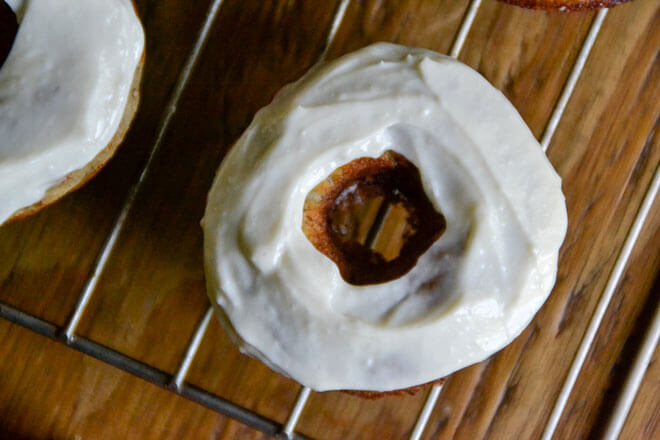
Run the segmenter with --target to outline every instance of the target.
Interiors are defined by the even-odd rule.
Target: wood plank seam
[[[495,417],[501,407],[507,400],[511,392],[517,385],[520,379],[519,378],[520,363],[518,357],[518,360],[508,373],[505,385],[501,390],[496,399],[497,403],[492,413],[492,416],[489,421],[488,425],[484,431],[486,433],[483,437],[487,437],[495,419]],[[522,345],[521,353],[525,352],[529,344],[534,340],[538,333],[539,329],[536,323],[532,322],[525,331],[528,333]]]

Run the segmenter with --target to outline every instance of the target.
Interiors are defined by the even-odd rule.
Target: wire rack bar
[[[284,426],[282,433],[288,438],[291,438],[305,406],[307,402],[311,392],[310,388],[303,386],[300,391],[298,395],[297,400],[291,412],[287,421]]]
[[[556,130],[570,98],[573,92],[597,37],[608,12],[608,9],[601,9],[597,14],[591,25],[587,36],[584,41],[575,63],[549,121],[544,131],[541,141],[541,145],[544,152],[547,151],[549,145]]]
[[[584,41],[559,99],[556,104],[550,119],[545,129],[540,143],[544,152],[546,152],[580,76],[607,14],[608,9],[602,9],[597,14]],[[451,51],[451,56],[457,58],[464,44],[481,2],[480,0],[473,0],[468,11]],[[437,395],[435,396],[431,393],[420,414],[411,438],[416,440],[420,437],[429,419],[430,414],[437,400]]]
[[[186,349],[186,353],[177,372],[169,385],[179,393],[188,388],[184,383],[187,374],[198,351],[213,314],[213,309],[211,305],[197,327]],[[222,1],[215,2],[209,13],[204,27],[198,40],[198,45],[193,52],[189,61],[190,68],[183,70],[188,72],[182,75],[183,80],[181,90],[175,94],[177,102],[185,86],[206,38]],[[285,425],[280,433],[289,438],[296,438],[293,432],[311,392],[309,388],[303,387]],[[325,45],[318,61],[323,61],[326,57],[347,10],[350,0],[342,0],[337,7],[332,23],[327,36]],[[164,134],[171,115],[166,118],[167,122],[163,130]],[[130,209],[134,200],[131,200],[126,210]],[[117,225],[123,224],[125,218],[121,218]],[[176,104],[171,109],[173,114],[176,109]],[[142,174],[146,174],[149,164]]]
[[[285,426],[207,391],[185,383],[185,379],[213,315],[213,311],[210,307],[197,325],[177,372],[172,375],[90,340],[74,334],[102,274],[137,196],[146,180],[180,100],[204,46],[223,0],[213,0],[190,55],[180,74],[163,116],[153,148],[137,181],[131,188],[114,223],[113,227],[100,252],[68,322],[62,328],[0,302],[0,317],[8,320],[79,351],[201,404],[271,436],[284,435],[288,438],[303,439],[307,437],[294,431],[311,393],[310,388],[302,387]],[[546,427],[543,439],[548,440],[552,437],[608,305],[621,276],[660,186],[660,170],[656,170],[654,177],[621,251],[607,285]],[[615,415],[608,426],[607,438],[616,438],[624,423],[660,335],[660,308],[615,409]],[[546,151],[557,128],[607,14],[607,9],[603,9],[596,16],[541,139],[542,149]],[[428,395],[411,435],[411,439],[418,440],[422,435],[441,392],[442,385],[434,385]],[[460,53],[482,1],[472,0],[450,51],[450,56],[457,57]],[[338,6],[320,60],[325,59],[346,13],[350,0],[342,0]]]
[[[653,320],[644,340],[643,345],[636,358],[635,362],[631,371],[625,382],[624,389],[617,402],[612,416],[607,425],[604,437],[605,440],[616,440],[621,432],[645,374],[648,366],[651,360],[655,349],[660,339],[660,306],[658,306]]]
[[[553,436],[579,374],[589,352],[610,302],[622,277],[624,270],[660,187],[660,167],[658,167],[637,214],[633,224],[628,234],[609,278],[605,289],[596,308],[572,365],[563,385],[545,429],[542,440],[551,440]]]
[[[458,57],[466,40],[475,18],[481,4],[481,0],[472,0],[466,13],[450,51],[450,56],[454,58]]]
[[[298,397],[280,434],[286,438],[292,438],[297,424],[303,412],[312,390],[304,385],[299,392]],[[342,23],[351,0],[341,0],[335,11],[332,23],[327,35],[325,46],[319,58],[319,62],[323,62],[326,58],[333,42]]]
[[[195,44],[179,76],[174,90],[166,107],[164,115],[160,125],[155,143],[149,155],[146,163],[138,179],[130,189],[128,194],[122,205],[121,211],[115,220],[113,227],[104,244],[94,264],[91,275],[85,284],[70,318],[64,329],[64,336],[69,340],[73,338],[77,327],[105,268],[128,216],[137,196],[144,184],[170,124],[172,118],[175,113],[182,94],[187,85],[192,72],[198,60],[223,0],[214,0],[208,12],[203,26],[199,33]]]
[[[419,415],[410,437],[410,440],[419,440],[430,418],[430,416],[436,404],[442,388],[442,384],[434,384],[429,393],[422,409]]]
[[[345,15],[348,7],[351,0],[341,0],[335,12],[332,23],[326,38],[326,42],[319,61],[324,61],[328,53]]]
[[[191,385],[186,384],[179,389],[172,390],[170,386],[173,376],[150,365],[141,362],[103,345],[82,337],[76,336],[70,339],[62,337],[61,329],[53,324],[25,313],[8,305],[0,303],[0,317],[33,331],[41,335],[64,344],[69,347],[129,373],[205,406],[215,411],[237,420],[268,435],[274,436],[282,429],[280,424],[223,398]],[[297,434],[291,436],[297,440],[306,440],[304,436]]]
[[[209,306],[194,332],[186,350],[186,352],[176,373],[173,378],[171,385],[175,390],[180,390],[191,366],[195,356],[199,349],[204,335],[205,335],[213,314],[213,308]]]
[[[458,58],[474,21],[481,4],[481,0],[472,0],[464,17],[456,37],[450,51],[450,56],[454,58]],[[437,402],[442,386],[437,384],[432,387],[422,408],[418,416],[409,440],[419,440],[425,429],[431,414]]]

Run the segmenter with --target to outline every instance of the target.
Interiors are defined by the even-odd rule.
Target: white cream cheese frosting
[[[85,166],[110,143],[118,129],[128,102],[134,77],[144,50],[144,32],[130,0],[12,0],[8,3],[16,13],[21,25],[6,63],[0,69],[0,225],[17,211],[41,200],[49,188],[57,185],[66,175]]]
[[[430,51],[379,43],[315,68],[297,82],[283,89],[271,104],[261,110],[221,164],[208,199],[203,226],[208,293],[230,335],[243,351],[303,384],[319,391],[342,389],[386,391],[405,388],[435,380],[486,358],[510,343],[524,329],[549,295],[556,277],[558,252],[566,232],[567,216],[559,178],[521,117],[507,99],[474,70],[455,60]],[[426,194],[447,222],[446,232],[420,257],[416,266],[403,277],[386,283],[359,287],[344,282],[335,264],[313,246],[302,231],[303,204],[309,191],[339,167],[361,157],[378,157],[389,149],[398,152],[418,167]]]

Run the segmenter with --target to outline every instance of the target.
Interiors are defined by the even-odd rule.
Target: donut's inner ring
[[[404,275],[414,267],[418,259],[444,232],[446,225],[444,216],[436,210],[424,191],[418,168],[403,156],[393,151],[389,150],[378,158],[359,158],[339,168],[310,192],[305,201],[303,216],[303,231],[313,245],[336,264],[345,281],[354,285],[367,285],[388,282]]]
[[[0,0],[0,68],[1,68],[9,55],[18,31],[18,25],[17,18],[14,12],[4,0]]]

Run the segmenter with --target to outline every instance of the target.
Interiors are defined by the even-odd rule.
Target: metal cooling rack
[[[185,379],[213,315],[211,305],[192,334],[183,358],[176,373],[172,375],[91,340],[76,335],[76,330],[111,254],[137,196],[145,182],[180,99],[224,0],[213,0],[194,47],[179,77],[162,119],[156,140],[146,164],[137,181],[131,188],[96,261],[91,274],[84,286],[71,317],[64,327],[60,327],[0,302],[0,317],[43,335],[198,403],[271,436],[294,439],[306,439],[303,435],[294,431],[312,391],[306,387],[302,388],[284,425],[195,386],[186,383]],[[660,169],[658,167],[626,238],[592,318],[544,430],[542,440],[548,440],[552,438],[604,316],[660,187]],[[609,440],[618,438],[660,337],[660,308],[658,308],[622,390],[605,431],[605,438]],[[605,19],[608,13],[608,9],[601,9],[595,17],[570,74],[540,141],[543,151],[547,150]],[[428,395],[411,433],[410,440],[420,440],[440,394],[442,385],[434,385]],[[482,0],[472,0],[466,13],[450,52],[451,57],[458,57],[480,6]],[[344,16],[350,0],[342,0],[338,6],[320,60],[324,59]]]

